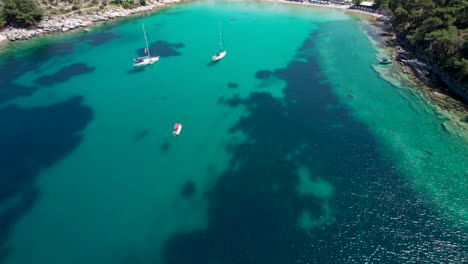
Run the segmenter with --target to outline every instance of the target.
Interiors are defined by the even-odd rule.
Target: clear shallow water
[[[356,21],[339,11],[282,5],[237,2],[221,3],[182,4],[150,17],[133,19],[97,28],[90,32],[43,38],[12,46],[0,58],[0,113],[1,153],[0,231],[2,235],[0,255],[4,263],[369,263],[459,263],[467,259],[466,206],[467,148],[440,127],[442,121],[416,97],[381,80],[370,66],[376,63],[375,51]],[[161,60],[144,71],[132,71],[131,60],[143,47],[141,23],[145,24],[154,51],[161,56]],[[222,21],[227,56],[220,64],[212,65],[209,58],[218,48],[218,21]],[[172,138],[171,131],[174,122],[181,122],[184,128],[180,137]]]

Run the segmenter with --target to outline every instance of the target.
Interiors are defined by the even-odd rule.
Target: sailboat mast
[[[220,49],[222,52],[223,48],[223,44],[222,35],[221,23],[219,23],[219,29],[220,33],[219,31],[220,37]]]
[[[144,24],[142,24],[142,26],[144,34],[145,41],[146,45],[146,50],[144,51],[148,54],[148,58],[150,58],[150,54],[149,47],[146,34],[144,26]]]

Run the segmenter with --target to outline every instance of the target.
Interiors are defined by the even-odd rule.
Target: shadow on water
[[[161,143],[160,150],[161,152],[166,153],[169,151],[170,147],[170,142],[166,142],[162,144]]]
[[[74,76],[82,75],[92,73],[95,69],[95,67],[90,67],[83,63],[75,63],[68,66],[63,67],[62,69],[52,75],[48,75],[42,76],[34,80],[34,82],[40,85],[45,86],[51,86],[60,83],[65,82]]]
[[[232,144],[226,149],[233,155],[228,168],[220,177],[208,196],[208,226],[206,230],[177,234],[167,241],[163,250],[163,264],[190,264],[222,263],[226,264],[291,263],[364,263],[374,257],[381,263],[405,263],[409,261],[432,263],[463,260],[463,246],[467,240],[463,233],[443,222],[441,216],[424,206],[420,199],[409,189],[388,158],[382,156],[373,137],[365,126],[351,117],[348,111],[340,105],[329,84],[325,82],[315,58],[317,50],[313,48],[315,36],[311,34],[297,54],[298,60],[291,61],[286,68],[274,70],[272,74],[277,78],[285,81],[284,98],[275,98],[264,92],[253,93],[246,99],[236,96],[222,101],[231,107],[244,106],[249,114],[243,117],[231,128],[232,133],[240,131],[249,138],[243,143]],[[304,193],[299,193],[304,179],[298,176],[301,167],[310,172],[305,181],[329,183]]]
[[[212,60],[206,64],[207,67],[211,67],[216,65],[221,62],[219,61],[221,60],[214,61]]]
[[[180,49],[185,47],[185,46],[182,42],[176,43],[171,43],[164,41],[157,41],[150,44],[149,49],[152,55],[157,55],[163,58],[166,57],[180,56],[182,53],[178,51]],[[139,57],[148,55],[145,52],[145,48],[141,48],[136,50],[136,52]]]
[[[149,65],[148,67],[135,67],[130,70],[125,73],[127,74],[134,74],[145,71],[147,68],[148,70]]]
[[[44,107],[25,108],[25,109],[10,105],[0,108],[0,203],[1,207],[0,214],[0,255],[7,256],[8,250],[7,245],[8,237],[14,224],[32,207],[40,191],[35,186],[35,182],[41,170],[50,166],[72,152],[78,146],[83,136],[79,134],[93,118],[93,111],[87,106],[83,105],[81,97],[74,97],[64,102]]]

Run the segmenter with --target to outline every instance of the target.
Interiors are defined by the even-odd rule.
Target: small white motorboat
[[[173,134],[174,136],[178,136],[180,133],[182,129],[182,125],[179,123],[175,123],[173,127]]]

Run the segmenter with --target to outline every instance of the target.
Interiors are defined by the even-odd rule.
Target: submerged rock
[[[185,198],[189,198],[193,196],[195,192],[195,183],[191,181],[188,181],[183,185],[181,190],[180,192],[181,196]]]

